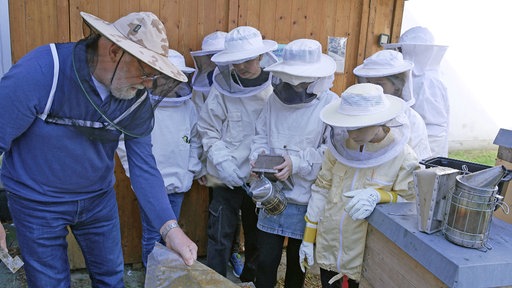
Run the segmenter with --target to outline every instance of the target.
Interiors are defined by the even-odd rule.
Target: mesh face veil
[[[406,102],[408,106],[412,106],[415,102],[415,98],[413,97],[412,70],[407,71],[390,75],[380,76],[357,76],[357,83],[369,83],[376,84],[384,88],[384,93],[396,96],[402,98]]]
[[[284,81],[282,79],[274,77],[273,82],[274,89],[274,93],[278,98],[282,102],[287,105],[292,105],[297,104],[308,103],[315,99],[317,95],[312,93],[307,92],[308,87],[311,83],[306,82],[298,83],[294,85]]]
[[[402,114],[382,125],[389,127],[391,132],[386,138],[386,145],[381,146],[378,150],[367,149],[366,144],[362,152],[360,146],[356,144],[349,139],[348,128],[329,126],[327,145],[336,159],[340,162],[346,165],[357,168],[366,168],[378,166],[386,162],[395,157],[402,152],[410,137],[410,126],[406,116],[403,112]]]
[[[96,113],[89,113],[74,115],[59,115],[51,112],[44,118],[47,123],[71,126],[91,140],[103,142],[113,142],[118,141],[119,137],[124,133],[126,138],[136,138],[149,135],[153,129],[154,121],[153,109],[158,103],[158,101],[152,103],[149,98],[146,89],[137,90],[134,96],[123,99],[109,95],[109,90],[93,78],[88,66],[91,61],[94,62],[95,51],[99,38],[99,34],[92,34],[87,38],[81,40],[75,44],[72,57],[72,63],[75,78],[82,91],[81,95],[86,99]],[[171,79],[167,85],[169,91],[176,87],[181,82],[172,78],[161,76],[155,78],[153,82],[163,81],[167,78]],[[108,102],[104,102],[102,97],[99,91],[103,91],[102,94]],[[155,84],[157,88],[160,85]]]
[[[235,71],[232,64],[226,64],[224,65],[218,65],[213,75],[213,85],[219,92],[228,96],[235,97],[246,97],[254,95],[262,91],[271,84],[272,80],[271,75],[268,79],[264,84],[252,87],[246,87],[242,86],[241,81],[239,81],[239,77]],[[263,69],[263,63],[276,62],[277,60],[273,54],[269,53],[265,53],[260,61],[260,65]],[[238,80],[235,83],[234,79]],[[239,61],[236,62],[240,63]]]
[[[191,83],[192,87],[196,90],[203,92],[207,92],[210,88],[212,83],[213,72],[216,67],[215,63],[211,59],[211,55],[197,55],[192,57],[196,67],[196,71],[193,76]]]

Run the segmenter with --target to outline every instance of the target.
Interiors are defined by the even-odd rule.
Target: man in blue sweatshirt
[[[4,153],[1,179],[7,192],[10,211],[15,225],[29,287],[70,287],[70,277],[66,238],[67,227],[70,227],[82,250],[93,287],[123,287],[123,261],[118,211],[114,187],[114,156],[120,136],[124,134],[132,185],[142,208],[150,217],[150,224],[160,232],[168,247],[180,254],[187,265],[191,265],[197,257],[197,246],[179,227],[167,197],[165,187],[152,154],[150,134],[153,127],[153,108],[146,89],[160,90],[157,95],[161,95],[188,78],[167,59],[168,43],[164,26],[154,14],[147,12],[132,13],[110,23],[81,11],[81,16],[91,31],[90,36],[75,43],[52,44],[38,47],[19,60],[0,81],[0,154]]]

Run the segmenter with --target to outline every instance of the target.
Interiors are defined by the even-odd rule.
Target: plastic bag
[[[207,287],[216,288],[220,287],[231,288],[238,288],[240,287],[200,262],[196,261],[191,266],[187,266],[183,261],[180,255],[159,243],[156,243],[154,248],[148,257],[147,268],[145,283],[145,287],[149,288],[162,287],[176,288]]]

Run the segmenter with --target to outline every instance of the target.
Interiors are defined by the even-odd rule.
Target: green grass
[[[471,162],[491,166],[496,166],[497,148],[495,149],[488,149],[468,150],[464,150],[450,151],[448,157],[449,158],[462,160]]]

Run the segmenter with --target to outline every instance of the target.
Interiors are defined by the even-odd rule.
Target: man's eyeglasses
[[[153,81],[159,77],[163,75],[162,74],[152,75],[148,75],[145,71],[141,62],[139,61],[141,60],[137,60],[137,64],[138,63],[142,73],[142,77],[141,75],[140,78],[142,81],[149,81],[149,80]]]

